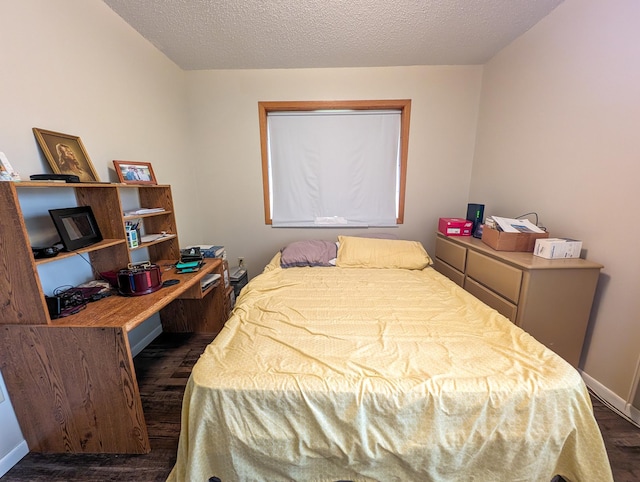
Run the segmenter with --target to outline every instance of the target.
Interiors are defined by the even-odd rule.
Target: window
[[[410,108],[411,100],[379,100],[366,101],[259,102],[263,179],[265,222],[274,226],[329,226],[333,225],[362,226],[389,226],[403,223]]]

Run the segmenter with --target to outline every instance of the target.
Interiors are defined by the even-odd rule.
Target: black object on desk
[[[79,183],[80,181],[79,176],[70,174],[34,174],[30,176],[30,180],[37,181],[49,181],[58,182],[63,181],[67,183]]]

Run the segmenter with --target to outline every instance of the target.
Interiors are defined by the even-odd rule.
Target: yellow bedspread
[[[548,481],[558,473],[568,481],[610,481],[613,477],[585,385],[575,369],[510,322],[429,267],[421,271],[350,268],[278,268],[277,258],[243,290],[231,319],[195,365],[186,389],[177,462],[168,480],[173,481],[205,481],[213,475],[224,481],[335,481],[339,480],[416,481]]]

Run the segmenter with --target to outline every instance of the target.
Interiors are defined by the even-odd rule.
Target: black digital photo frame
[[[49,212],[66,251],[72,251],[95,244],[103,239],[94,215],[90,206],[80,206],[77,207],[49,210]]]

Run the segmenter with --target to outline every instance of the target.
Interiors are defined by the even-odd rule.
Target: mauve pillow
[[[280,264],[282,268],[313,266],[334,266],[329,262],[337,256],[337,247],[335,242],[316,240],[308,240],[304,241],[299,241],[291,243],[281,250],[281,260]]]

